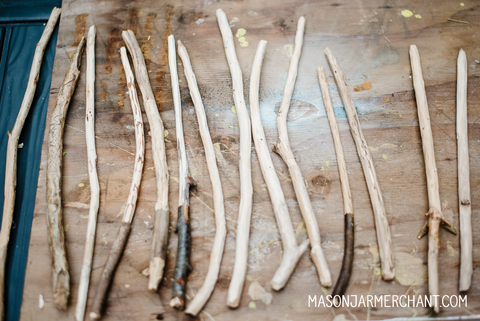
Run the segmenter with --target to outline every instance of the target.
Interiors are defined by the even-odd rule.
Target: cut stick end
[[[183,310],[185,306],[184,301],[180,298],[178,296],[174,296],[176,297],[172,298],[169,304],[172,307],[179,310]]]
[[[69,275],[68,271],[63,270],[59,274],[58,272],[57,281],[57,285],[55,291],[53,295],[54,301],[55,306],[59,309],[62,310],[66,310],[67,308],[68,300],[70,295],[70,291],[69,282],[70,282]]]
[[[100,315],[95,312],[90,312],[89,316],[91,320],[98,320],[100,319]]]
[[[149,280],[148,289],[153,292],[157,291],[159,285],[161,281],[163,275],[163,271],[165,264],[165,260],[159,257],[155,257],[150,261],[149,272]]]
[[[332,281],[331,274],[329,270],[327,262],[321,247],[319,246],[313,246],[310,253],[311,258],[313,261],[316,267],[319,277],[322,286],[327,288],[331,286],[332,285]]]
[[[395,273],[393,268],[387,268],[389,269],[382,270],[382,276],[383,280],[388,281],[390,281],[394,279],[395,277]]]
[[[240,297],[236,293],[232,293],[232,295],[229,293],[227,297],[227,306],[233,309],[238,308],[240,301]]]

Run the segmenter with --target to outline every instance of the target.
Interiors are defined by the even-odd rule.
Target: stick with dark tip
[[[125,47],[121,47],[121,57],[126,76],[131,105],[134,117],[135,134],[136,142],[136,149],[134,171],[129,193],[120,229],[115,240],[106,263],[103,270],[100,282],[97,288],[90,314],[90,319],[97,320],[101,318],[104,303],[107,298],[109,288],[115,273],[116,268],[124,251],[124,249],[127,243],[132,221],[134,216],[141,182],[144,163],[145,142],[144,135],[144,130],[142,114],[135,86],[135,80],[130,66]]]
[[[323,68],[320,65],[317,70],[324,103],[331,129],[338,163],[343,199],[345,223],[344,248],[344,254],[342,266],[339,276],[332,295],[334,299],[338,296],[342,296],[345,293],[351,273],[353,264],[354,248],[354,225],[353,204],[344,154],[341,142],[338,128],[329,93],[325,75]]]
[[[181,310],[185,309],[186,289],[186,285],[188,274],[191,270],[190,259],[190,236],[189,213],[189,200],[190,188],[195,187],[195,181],[189,176],[188,163],[186,155],[183,131],[182,113],[180,92],[177,69],[175,41],[174,36],[170,35],[168,38],[168,44],[169,64],[171,77],[173,101],[175,110],[176,131],[179,171],[179,189],[178,212],[178,218],[175,232],[178,233],[178,242],[177,259],[174,274],[174,280],[170,305],[175,308]]]
[[[410,45],[410,57],[413,82],[417,105],[419,123],[427,178],[427,187],[429,207],[428,215],[428,225],[424,225],[418,236],[419,239],[428,231],[429,235],[428,254],[428,271],[429,293],[431,296],[439,294],[438,279],[438,253],[440,248],[439,235],[439,228],[441,224],[452,233],[456,234],[456,230],[454,226],[444,218],[441,209],[441,203],[439,193],[439,187],[437,171],[434,152],[433,138],[430,121],[428,105],[421,67],[419,54],[416,45]],[[433,307],[435,314],[440,311],[437,300],[434,300]]]

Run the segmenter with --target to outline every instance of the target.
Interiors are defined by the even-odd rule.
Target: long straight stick
[[[286,84],[283,97],[277,117],[277,121],[279,136],[278,142],[274,144],[274,151],[280,155],[288,167],[292,180],[295,192],[306,227],[311,246],[310,256],[316,266],[318,275],[322,286],[327,287],[332,285],[331,275],[321,245],[321,241],[319,228],[315,214],[313,210],[303,176],[290,147],[287,125],[287,117],[297,75],[298,65],[303,44],[303,38],[305,26],[305,19],[302,15],[298,22],[296,35],[294,52],[292,56]]]
[[[252,124],[252,132],[256,151],[264,179],[268,189],[277,224],[281,237],[283,248],[283,255],[281,263],[274,276],[271,282],[272,286],[275,290],[279,290],[284,287],[294,270],[299,260],[308,247],[309,239],[307,239],[298,246],[290,217],[288,208],[274,165],[272,161],[261,121],[259,106],[259,89],[261,69],[267,41],[261,40],[257,49],[252,69],[250,85],[250,104]]]
[[[472,241],[471,210],[470,181],[468,141],[467,95],[467,60],[464,50],[460,49],[457,62],[457,122],[456,129],[457,133],[458,163],[458,190],[459,206],[460,228],[460,246],[461,250],[460,271],[459,291],[466,291],[470,288],[473,269],[472,252]]]
[[[411,65],[413,82],[417,106],[419,123],[427,178],[427,190],[428,194],[429,210],[426,216],[428,216],[428,230],[429,234],[428,249],[428,271],[429,293],[432,296],[439,294],[438,266],[438,255],[440,248],[439,233],[440,223],[451,227],[451,224],[445,220],[441,211],[441,203],[439,193],[439,188],[438,177],[434,153],[433,138],[430,121],[428,105],[419,55],[416,45],[411,45],[409,50]],[[438,313],[440,309],[438,302],[440,300],[434,300],[433,304],[434,312]],[[450,230],[454,233],[454,228]],[[419,237],[423,236],[420,233]]]
[[[136,144],[136,148],[134,170],[131,184],[120,229],[115,240],[106,263],[103,270],[100,282],[98,284],[90,315],[91,320],[100,319],[104,303],[107,298],[108,290],[125,247],[127,243],[132,221],[134,216],[141,183],[144,163],[145,142],[143,120],[140,106],[135,85],[135,81],[128,59],[127,53],[125,47],[120,49],[122,63],[125,71],[131,106],[134,117],[134,121]]]
[[[381,263],[382,276],[384,280],[391,280],[395,277],[391,236],[382,195],[378,181],[372,157],[361,128],[355,106],[348,89],[342,72],[336,59],[330,49],[326,48],[325,54],[336,82],[349,122],[352,135],[356,145],[358,155],[360,159],[364,173],[374,213],[377,239]]]
[[[143,104],[148,120],[150,126],[152,145],[152,151],[156,174],[157,192],[157,197],[155,205],[155,219],[149,272],[149,281],[148,288],[152,291],[156,291],[163,276],[167,247],[169,223],[168,192],[168,186],[169,178],[164,137],[164,127],[151,87],[143,55],[133,32],[130,30],[121,32],[129,52],[132,57],[136,78],[139,87],[142,94]]]
[[[7,149],[5,175],[4,202],[1,228],[0,235],[0,318],[3,319],[4,315],[4,294],[5,268],[7,251],[14,211],[17,177],[17,155],[18,141],[33,100],[39,76],[45,50],[62,10],[55,7],[52,11],[47,24],[39,41],[37,44],[31,68],[26,91],[14,126],[11,133],[7,132],[9,136]]]
[[[168,53],[172,87],[172,92],[175,111],[176,131],[179,171],[179,187],[178,210],[178,218],[175,230],[178,234],[178,243],[175,270],[174,271],[174,281],[172,291],[172,298],[170,302],[171,306],[181,310],[185,309],[187,277],[190,271],[190,255],[191,241],[190,230],[189,207],[189,200],[190,188],[195,186],[195,182],[190,178],[186,153],[183,129],[181,100],[177,69],[175,42],[174,35],[168,36]]]
[[[332,134],[337,159],[340,178],[343,199],[345,224],[344,247],[344,254],[342,266],[338,279],[331,297],[341,296],[345,293],[351,273],[353,265],[354,247],[354,223],[353,204],[346,165],[345,158],[338,128],[333,108],[330,97],[323,67],[319,66],[317,70],[324,103],[328,118]]]
[[[199,125],[200,134],[203,144],[213,192],[215,223],[216,231],[211,254],[207,275],[202,286],[188,306],[185,313],[196,316],[200,312],[210,297],[214,289],[217,282],[225,244],[226,232],[226,227],[224,203],[223,192],[212,140],[209,132],[207,120],[201,97],[187,50],[179,39],[178,42],[178,53],[183,62],[184,71],[190,91],[190,95],[194,104]]]
[[[233,95],[238,118],[240,133],[240,159],[239,163],[240,183],[240,202],[238,218],[235,259],[234,269],[227,296],[227,305],[233,308],[238,307],[243,289],[247,267],[248,246],[253,196],[253,190],[251,176],[251,126],[243,92],[243,85],[242,72],[237,57],[231,29],[228,22],[227,16],[223,10],[219,9],[216,12],[218,23],[222,36],[226,56],[230,70],[232,79]]]
[[[83,321],[84,319],[90,279],[94,251],[96,228],[99,205],[100,190],[97,169],[97,158],[95,140],[95,73],[95,44],[96,30],[95,26],[91,26],[88,33],[86,53],[87,63],[86,98],[86,116],[85,120],[86,132],[86,139],[88,162],[88,170],[91,196],[84,256],[79,286],[75,316],[77,321]]]

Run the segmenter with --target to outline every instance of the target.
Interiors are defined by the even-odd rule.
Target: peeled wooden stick
[[[289,213],[286,201],[270,155],[260,116],[259,105],[259,88],[261,69],[267,41],[261,40],[257,49],[252,69],[250,85],[250,104],[252,124],[252,131],[256,151],[264,179],[268,189],[283,246],[283,257],[280,266],[277,270],[271,282],[273,289],[278,291],[283,288],[293,272],[299,260],[308,247],[309,239],[305,239],[298,247]]]
[[[291,150],[288,136],[287,123],[287,117],[297,75],[297,71],[303,43],[303,38],[305,26],[305,19],[302,15],[298,21],[297,30],[295,38],[295,46],[284,91],[284,94],[278,114],[277,121],[279,136],[279,140],[273,145],[273,150],[280,155],[288,167],[296,195],[307,230],[307,233],[310,240],[311,248],[310,256],[316,266],[318,275],[322,286],[327,287],[332,285],[331,275],[321,245],[321,239],[318,224],[308,194],[304,179],[300,169]]]
[[[382,195],[376,174],[371,154],[363,134],[356,110],[355,106],[349,92],[342,72],[339,67],[338,62],[329,48],[326,48],[325,54],[336,82],[349,122],[351,131],[363,169],[374,213],[377,238],[381,263],[382,274],[383,280],[391,280],[395,277],[394,268],[394,264],[391,241],[391,236]]]
[[[195,316],[200,312],[210,297],[215,287],[218,277],[225,244],[226,232],[226,226],[223,193],[212,140],[209,132],[207,120],[202,100],[197,84],[188,53],[183,44],[178,39],[178,53],[183,62],[184,71],[190,91],[190,95],[194,104],[199,125],[199,129],[205,152],[208,169],[213,191],[214,209],[216,232],[212,249],[208,271],[204,283],[193,299],[187,307],[186,313]]]
[[[115,240],[104,268],[101,279],[98,285],[90,314],[91,320],[97,320],[101,318],[104,303],[107,298],[108,290],[127,242],[132,222],[135,212],[138,195],[140,188],[144,163],[145,142],[144,137],[144,130],[142,114],[135,86],[135,81],[128,59],[125,47],[122,47],[120,51],[123,66],[125,71],[131,106],[134,117],[136,144],[136,151],[133,177],[120,229]]]
[[[433,140],[426,94],[421,67],[419,54],[416,45],[411,45],[409,50],[412,71],[413,83],[415,91],[420,129],[426,170],[428,198],[430,208],[427,214],[428,220],[429,241],[428,248],[428,269],[429,295],[438,295],[438,253],[440,248],[439,235],[439,230],[440,224],[444,224],[452,232],[456,234],[456,230],[449,222],[445,220],[441,211],[441,203],[439,193],[439,189],[438,178],[433,145]],[[434,300],[434,312],[438,313],[440,309],[437,300]],[[420,239],[426,231],[425,226],[418,235]]]
[[[40,40],[37,44],[32,64],[27,87],[16,121],[11,133],[7,132],[9,137],[7,149],[5,175],[4,200],[2,221],[0,235],[0,319],[3,319],[4,313],[4,296],[5,268],[7,251],[13,217],[15,201],[17,174],[17,155],[18,141],[33,100],[39,76],[45,49],[54,30],[60,14],[62,10],[55,7],[52,12]]]
[[[253,195],[253,190],[251,176],[251,127],[243,93],[243,85],[242,72],[236,54],[232,33],[225,13],[221,8],[216,11],[218,23],[222,36],[226,55],[232,78],[233,96],[237,113],[240,132],[240,159],[239,163],[240,183],[241,192],[238,219],[234,269],[227,296],[227,305],[233,308],[238,307],[240,300],[246,275],[248,252],[248,246]]]
[[[166,157],[164,137],[164,126],[159,113],[151,87],[143,55],[133,32],[130,30],[121,32],[124,40],[132,58],[138,85],[142,94],[144,107],[150,127],[152,144],[152,151],[156,174],[157,192],[157,198],[155,206],[155,217],[154,230],[152,240],[152,248],[149,272],[149,290],[156,291],[162,278],[165,264],[168,237],[169,221],[168,194],[168,185],[169,177]]]
[[[54,297],[54,302],[57,308],[64,310],[66,309],[70,293],[70,279],[68,263],[66,253],[65,235],[63,225],[62,198],[61,188],[62,182],[63,144],[63,136],[65,120],[70,102],[76,87],[77,82],[80,76],[80,66],[85,43],[84,36],[82,39],[73,57],[62,86],[58,93],[56,105],[51,117],[49,134],[48,151],[47,176],[47,221],[49,245],[52,258],[52,265]]]
[[[341,296],[345,293],[351,273],[353,265],[354,249],[354,223],[353,204],[344,154],[342,146],[339,132],[329,93],[325,75],[323,67],[319,66],[317,70],[325,107],[329,121],[334,143],[337,159],[343,198],[345,223],[344,248],[344,254],[341,271],[333,292],[332,297]]]
[[[88,33],[86,54],[87,62],[86,99],[86,118],[85,120],[87,136],[86,134],[87,142],[88,170],[91,194],[85,250],[79,286],[75,316],[77,321],[83,321],[84,317],[88,293],[90,277],[92,265],[95,241],[97,219],[99,204],[100,190],[97,171],[96,167],[97,163],[97,158],[95,142],[95,112],[94,105],[95,101],[94,97],[95,73],[95,44],[96,30],[95,26],[91,26]]]
[[[191,269],[190,260],[191,237],[190,232],[189,207],[189,200],[190,188],[195,186],[193,179],[189,177],[188,162],[186,154],[183,130],[181,101],[177,70],[176,53],[174,35],[168,36],[168,53],[172,87],[172,92],[175,111],[177,148],[178,152],[179,176],[178,220],[175,230],[178,235],[178,245],[172,292],[172,298],[169,305],[182,311],[185,307],[187,278]]]
[[[470,183],[468,140],[467,96],[467,62],[465,52],[460,48],[457,64],[457,124],[456,129],[457,133],[458,163],[458,185],[459,205],[460,227],[460,245],[461,251],[460,272],[459,291],[466,291],[470,288],[473,269],[472,264],[472,235],[471,218]]]

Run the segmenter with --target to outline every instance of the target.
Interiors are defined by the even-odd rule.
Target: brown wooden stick
[[[31,68],[27,87],[20,110],[11,133],[8,133],[9,136],[7,149],[5,175],[4,202],[1,228],[0,235],[0,319],[3,319],[4,309],[4,294],[5,268],[7,251],[14,211],[17,175],[17,155],[18,141],[33,100],[39,76],[45,49],[54,30],[60,14],[62,10],[55,7],[52,11],[47,24],[37,45]]]
[[[248,246],[253,196],[253,190],[251,176],[251,126],[247,108],[245,103],[242,73],[237,57],[231,29],[228,22],[227,16],[223,10],[217,9],[216,14],[218,23],[222,36],[226,56],[231,73],[232,81],[233,96],[238,118],[240,133],[240,159],[239,163],[240,181],[240,201],[238,219],[235,258],[233,273],[227,296],[227,305],[233,308],[238,306],[242,292],[247,268]]]
[[[137,82],[142,94],[144,108],[147,116],[150,127],[152,144],[152,151],[156,174],[157,192],[157,198],[155,206],[155,220],[152,241],[152,248],[149,272],[149,281],[148,288],[152,291],[156,291],[162,278],[165,264],[168,237],[169,221],[168,194],[168,186],[169,178],[164,139],[164,127],[151,87],[148,74],[145,63],[144,57],[133,32],[130,30],[121,32],[129,52],[132,57]]]
[[[207,119],[201,97],[187,51],[179,39],[178,41],[178,53],[182,61],[184,67],[184,71],[190,91],[190,95],[194,104],[199,125],[199,129],[205,152],[206,160],[213,192],[215,223],[216,231],[211,254],[207,275],[201,288],[197,292],[194,298],[189,304],[185,312],[188,314],[196,316],[204,306],[210,297],[215,287],[218,277],[225,244],[226,232],[226,227],[224,201],[221,182],[218,169],[214,148],[208,127]]]
[[[459,291],[466,291],[470,288],[473,269],[472,248],[471,206],[470,187],[470,181],[468,141],[467,93],[467,60],[464,50],[460,49],[457,62],[457,124],[456,128],[457,134],[458,162],[458,192],[459,206],[460,228],[460,246],[461,250]]]
[[[131,227],[131,224],[134,216],[141,183],[144,161],[145,146],[143,120],[140,106],[135,85],[135,81],[128,59],[127,53],[125,47],[120,49],[122,63],[125,71],[130,101],[134,118],[136,145],[134,171],[128,197],[126,204],[121,226],[119,232],[110,252],[107,262],[102,273],[102,277],[98,286],[90,314],[90,317],[93,321],[101,318],[103,306],[108,294],[108,290],[125,247]]]
[[[283,255],[281,263],[274,275],[271,282],[272,288],[278,291],[284,287],[294,270],[301,257],[308,248],[309,240],[307,239],[298,246],[287,206],[281,185],[275,170],[269,151],[261,120],[259,108],[259,89],[261,69],[267,41],[261,40],[257,49],[252,69],[250,85],[250,104],[252,124],[252,132],[257,155],[265,182],[267,186],[283,246]]]
[[[95,43],[96,31],[95,26],[91,26],[88,33],[86,52],[87,59],[86,100],[86,116],[85,121],[86,133],[86,139],[88,163],[88,171],[91,195],[89,211],[87,232],[85,246],[85,251],[79,285],[75,315],[77,321],[83,321],[84,319],[90,281],[95,243],[96,228],[99,205],[100,191],[97,170],[97,159],[95,139],[95,101],[94,97],[95,77]]]
[[[326,48],[325,54],[336,82],[349,122],[351,131],[363,169],[370,197],[375,219],[375,224],[380,257],[381,262],[382,276],[384,280],[391,280],[395,277],[391,237],[388,221],[387,221],[385,208],[372,157],[366,141],[363,134],[354,103],[351,97],[342,72],[336,59],[330,49]]]
[[[351,273],[353,265],[354,247],[354,225],[353,204],[344,154],[339,132],[329,93],[325,75],[323,67],[319,66],[317,70],[325,107],[329,121],[337,157],[341,185],[343,198],[345,221],[344,250],[344,254],[342,266],[339,276],[332,295],[335,299],[336,296],[341,296],[345,293]]]
[[[297,75],[297,71],[303,43],[303,38],[305,26],[305,17],[300,17],[297,28],[294,52],[292,58],[282,101],[278,114],[277,121],[279,136],[279,140],[274,145],[273,150],[280,155],[288,167],[291,177],[295,192],[307,230],[307,233],[310,240],[311,248],[310,256],[316,267],[321,284],[326,288],[332,285],[331,275],[321,245],[321,241],[319,229],[317,221],[300,168],[296,161],[289,142],[287,124],[287,117]]]
[[[191,240],[190,231],[189,208],[189,200],[190,188],[195,186],[195,182],[189,176],[188,162],[186,154],[183,129],[181,99],[178,79],[176,55],[175,40],[173,35],[168,36],[168,53],[172,87],[172,93],[175,111],[176,131],[179,171],[179,188],[178,211],[178,218],[175,231],[178,233],[178,243],[174,276],[174,280],[172,288],[172,298],[169,305],[182,311],[185,307],[187,278],[191,269],[190,260],[190,246]]]
[[[75,90],[77,82],[80,76],[80,66],[85,43],[84,36],[82,39],[73,57],[63,84],[58,93],[56,105],[51,117],[49,134],[48,151],[47,176],[47,221],[49,245],[52,258],[53,285],[54,291],[53,295],[55,305],[60,309],[65,310],[67,306],[70,293],[70,278],[66,252],[65,236],[63,224],[62,199],[61,187],[62,183],[63,141],[63,135],[66,117],[71,98]]]
[[[428,270],[429,292],[431,296],[439,294],[438,279],[438,254],[440,249],[439,234],[439,230],[440,224],[446,224],[451,227],[453,227],[450,223],[445,220],[441,211],[441,202],[439,194],[439,188],[438,177],[434,153],[433,138],[430,121],[428,105],[418,50],[415,45],[411,45],[409,50],[413,82],[417,105],[419,124],[422,141],[427,180],[428,202],[429,202],[428,221],[429,242],[428,249]],[[440,310],[437,299],[433,303],[434,312],[438,313]],[[453,232],[455,230],[450,228],[449,230]],[[426,229],[422,227],[422,232]]]

